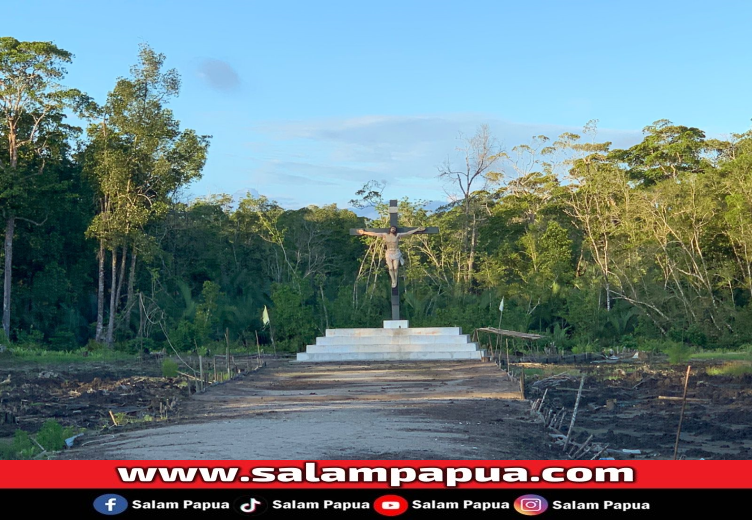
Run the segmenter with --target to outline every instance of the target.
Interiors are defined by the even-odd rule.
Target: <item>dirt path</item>
[[[446,460],[534,460],[559,458],[562,452],[552,449],[549,435],[530,413],[530,402],[520,399],[519,384],[511,381],[495,364],[476,361],[333,363],[300,363],[276,359],[260,369],[191,397],[181,403],[178,416],[145,429],[117,432],[82,438],[78,445],[61,453],[57,458],[85,460],[311,460]]]

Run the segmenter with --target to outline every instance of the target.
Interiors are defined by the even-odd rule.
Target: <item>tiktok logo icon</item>
[[[116,494],[107,494],[99,496],[95,499],[93,505],[96,511],[105,515],[116,515],[124,512],[128,507],[128,500],[121,496]]]
[[[251,500],[247,503],[245,503],[240,506],[240,510],[245,513],[252,513],[256,511],[258,506],[262,505],[262,502],[255,498],[251,498]]]
[[[234,502],[234,507],[236,511],[244,516],[256,516],[264,513],[267,509],[267,502],[261,497],[246,496],[238,499]]]

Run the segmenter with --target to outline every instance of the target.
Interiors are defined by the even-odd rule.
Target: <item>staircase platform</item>
[[[386,320],[382,328],[340,329],[327,329],[324,337],[317,338],[315,345],[308,345],[305,352],[297,354],[297,362],[310,362],[418,360],[483,360],[486,356],[486,350],[478,348],[477,343],[470,341],[468,335],[462,333],[460,327],[432,327],[410,328],[407,320]]]

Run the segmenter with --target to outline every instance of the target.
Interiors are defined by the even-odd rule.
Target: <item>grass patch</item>
[[[752,363],[752,352],[746,351],[706,351],[702,352],[691,354],[691,359],[706,360],[731,361],[744,361]]]
[[[18,347],[11,347],[9,350],[12,355],[8,358],[4,358],[4,362],[35,362],[52,365],[58,364],[87,363],[107,361],[113,361],[134,360],[134,355],[103,349],[91,352],[85,349],[81,349],[73,351],[56,351]]]
[[[708,367],[706,370],[706,374],[713,376],[721,376],[742,377],[746,375],[752,375],[752,363],[746,362],[727,362],[720,365],[712,367]]]
[[[60,451],[66,447],[66,439],[75,435],[80,432],[74,428],[64,427],[53,419],[47,419],[35,436],[21,429],[17,429],[11,442],[6,441],[0,442],[0,460],[27,460],[37,458],[45,452]]]

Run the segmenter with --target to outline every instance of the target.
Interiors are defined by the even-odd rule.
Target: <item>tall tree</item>
[[[133,304],[133,289],[137,258],[145,243],[144,230],[148,223],[165,215],[173,196],[185,185],[200,177],[206,158],[210,136],[201,136],[191,129],[182,130],[166,104],[179,93],[180,77],[175,69],[163,70],[165,57],[144,44],[140,46],[138,63],[131,70],[131,78],[121,78],[108,96],[102,121],[90,128],[91,142],[87,166],[99,190],[99,212],[89,228],[89,235],[99,240],[96,340],[112,346],[116,317],[120,308],[128,255],[130,255],[128,291],[125,307],[127,317]],[[106,334],[104,330],[104,310],[105,260],[106,250],[111,253],[109,315]]]
[[[708,159],[704,156],[707,146],[704,132],[697,128],[677,125],[668,120],[663,119],[657,121],[643,129],[644,137],[642,142],[626,150],[614,150],[610,157],[626,164],[629,176],[643,185],[648,186],[665,179],[676,179],[684,173],[700,173],[708,163]]]
[[[16,222],[20,218],[27,218],[24,214],[25,195],[33,189],[45,166],[45,161],[26,161],[30,156],[43,157],[47,146],[44,136],[44,126],[61,126],[64,117],[63,112],[68,108],[80,109],[88,104],[88,98],[75,89],[66,89],[57,82],[66,75],[65,64],[72,61],[72,54],[49,42],[23,42],[11,37],[0,37],[0,132],[7,147],[4,158],[0,158],[0,210],[5,223],[3,301],[2,326],[6,336],[10,337],[10,330],[13,244]],[[29,168],[31,162],[35,162],[33,170]]]
[[[468,138],[463,138],[463,142],[457,151],[461,153],[464,165],[458,168],[452,166],[451,161],[447,160],[444,165],[440,168],[439,177],[451,185],[454,190],[459,190],[458,203],[462,204],[462,210],[464,222],[461,233],[461,240],[464,266],[459,266],[459,272],[464,272],[463,278],[466,284],[472,284],[476,265],[476,252],[478,240],[477,230],[483,217],[480,212],[482,199],[481,195],[486,192],[490,182],[495,182],[501,179],[501,174],[492,169],[501,156],[501,151],[499,145],[491,134],[488,125],[480,125],[473,136]]]

